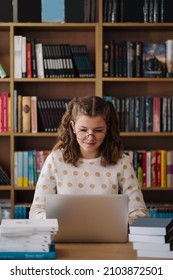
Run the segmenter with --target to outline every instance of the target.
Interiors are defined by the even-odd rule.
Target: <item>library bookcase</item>
[[[173,78],[127,78],[103,77],[103,44],[113,38],[120,41],[124,39],[138,41],[136,40],[158,42],[173,38],[173,23],[103,23],[103,2],[98,0],[98,18],[96,23],[0,23],[0,62],[4,67],[7,73],[7,78],[0,79],[0,93],[7,90],[11,98],[11,128],[10,132],[4,133],[0,132],[0,165],[10,174],[11,184],[8,186],[0,186],[0,198],[7,198],[11,200],[12,212],[12,217],[14,214],[14,206],[32,202],[35,187],[27,187],[23,188],[14,186],[14,152],[35,149],[50,150],[56,142],[56,133],[18,133],[14,132],[13,116],[13,93],[15,88],[24,95],[50,98],[70,98],[88,95],[124,97],[133,97],[141,95],[150,96],[154,96],[173,95]],[[35,38],[40,42],[46,44],[83,44],[87,45],[90,55],[95,68],[95,78],[28,78],[14,79],[14,35],[22,35],[28,38]],[[122,132],[121,136],[126,150],[149,150],[160,149],[173,150],[173,133],[135,132]],[[163,202],[173,203],[173,186],[168,188],[162,188],[153,186],[149,188],[142,188],[146,202]]]

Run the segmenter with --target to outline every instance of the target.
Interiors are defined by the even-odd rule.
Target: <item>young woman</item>
[[[69,102],[67,111],[65,113],[58,131],[58,138],[57,143],[50,154],[47,158],[41,171],[36,187],[34,198],[30,212],[30,218],[46,218],[45,207],[45,196],[52,193],[67,194],[112,194],[112,195],[120,193],[127,194],[129,198],[129,224],[139,217],[148,215],[148,211],[144,202],[141,190],[139,188],[137,179],[128,155],[123,153],[122,146],[120,139],[119,126],[115,108],[111,102],[105,102],[102,98],[94,96],[87,96],[89,97],[75,98]]]

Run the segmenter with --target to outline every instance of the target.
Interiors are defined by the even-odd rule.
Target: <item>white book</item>
[[[2,246],[0,244],[0,252],[48,252],[50,247],[50,245],[49,244],[39,245],[41,244],[36,245],[35,243],[35,245],[27,244],[15,244],[17,245],[13,244],[13,246],[11,243],[11,246],[4,246],[6,245]]]
[[[22,36],[20,35],[15,35],[14,38],[14,78],[22,78]]]
[[[156,250],[137,250],[137,256],[139,257],[160,258],[162,259],[165,258],[169,259],[173,259],[173,251],[159,251],[159,252]]]
[[[52,242],[53,235],[49,234],[42,235],[40,234],[32,234],[34,235],[26,236],[11,236],[9,237],[5,236],[1,236],[0,234],[0,244],[10,244],[11,247],[11,243],[14,244],[19,244],[17,243],[23,244],[28,243],[26,244],[31,244],[31,245],[36,243],[37,244],[48,244]]]
[[[162,244],[166,242],[165,236],[160,235],[154,236],[156,235],[146,235],[132,234],[127,235],[129,236],[129,241],[132,242],[140,242],[157,243]]]
[[[43,52],[42,43],[37,43],[35,44],[36,54],[36,58],[37,70],[38,78],[44,78],[44,71],[43,56]]]
[[[27,74],[26,69],[26,37],[24,36],[22,36],[22,67],[21,65],[22,69],[21,68],[22,72],[22,78],[26,78]]]
[[[58,223],[57,219],[3,219],[1,223],[1,235],[3,236],[7,234],[8,236],[11,235],[31,235],[33,234],[42,232],[44,235],[46,231],[48,233],[53,233],[58,231]]]
[[[162,244],[147,242],[133,242],[133,249],[138,250],[138,249],[141,250],[148,250],[163,251],[171,251],[173,247],[171,243],[162,243]]]

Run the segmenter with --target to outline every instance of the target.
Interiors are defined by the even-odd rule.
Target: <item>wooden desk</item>
[[[67,259],[68,260],[133,260],[138,259],[137,256],[136,252],[132,247],[132,243],[57,243],[56,245],[57,255],[57,259],[63,260]]]

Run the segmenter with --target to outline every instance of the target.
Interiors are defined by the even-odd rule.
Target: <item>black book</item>
[[[26,1],[20,0],[14,0],[13,3],[13,21],[16,22],[41,22],[41,0],[36,0],[38,1],[32,0],[24,0]]]
[[[0,3],[0,22],[13,22],[13,0],[1,0]]]
[[[65,0],[65,22],[73,23],[80,22],[84,22],[84,0]]]
[[[172,15],[173,7],[173,1],[171,0],[160,0],[161,2],[161,22],[173,22],[173,13]]]
[[[9,185],[10,183],[10,179],[6,171],[0,166],[0,185]]]
[[[31,49],[32,63],[32,77],[35,78],[37,77],[37,69],[36,56],[36,52],[35,45],[36,41],[34,40],[35,39],[31,40]]]
[[[122,4],[122,8],[121,21],[124,22],[144,22],[144,14],[143,10],[144,2],[143,0],[121,0]]]

